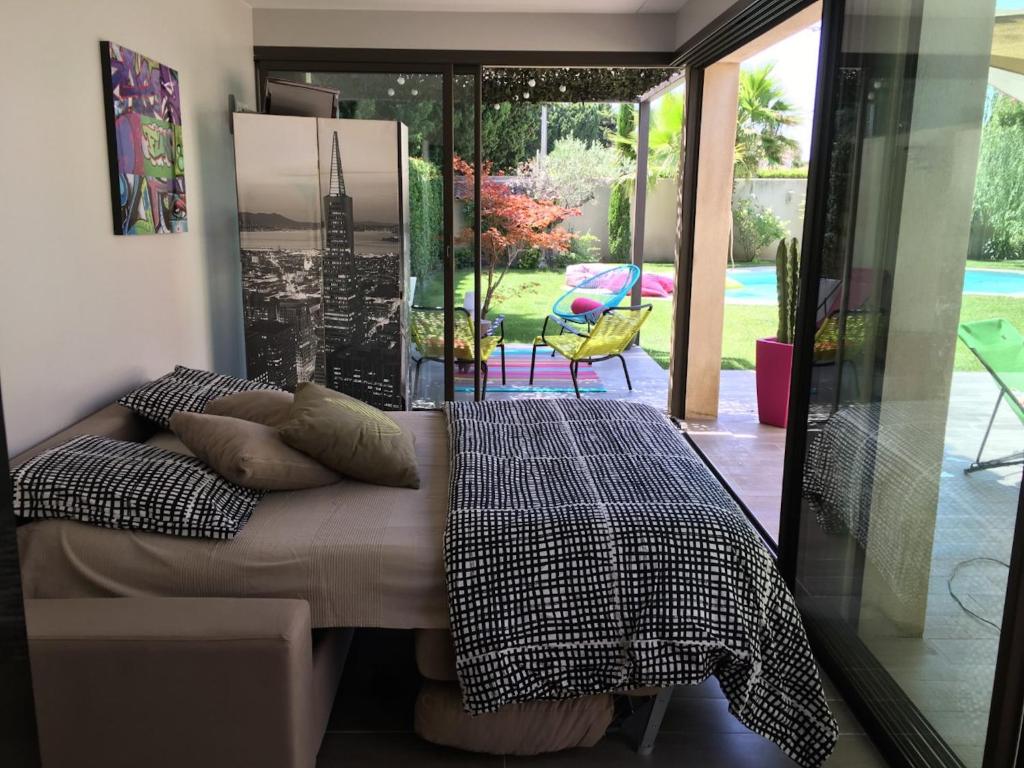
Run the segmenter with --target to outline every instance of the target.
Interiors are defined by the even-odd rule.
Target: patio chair
[[[1024,410],[1021,399],[1024,394],[1024,338],[1011,322],[1003,318],[992,319],[959,324],[958,337],[975,355],[999,387],[999,393],[975,461],[964,470],[965,474],[987,469],[1016,465],[1024,462],[1024,451],[1003,457],[984,461],[982,455],[999,408],[1004,400],[1020,421],[1024,424]]]
[[[815,333],[813,351],[813,367],[837,366],[835,376],[840,377],[848,368],[853,373],[847,380],[852,383],[854,397],[860,397],[859,367],[863,353],[867,339],[877,337],[882,319],[880,313],[873,310],[860,309],[848,311],[843,318],[839,310],[832,311],[821,323]],[[842,370],[837,367],[841,360]]]
[[[531,357],[530,382],[532,386],[537,349],[541,347],[550,347],[567,359],[577,398],[581,398],[577,377],[580,362],[592,363],[618,357],[622,365],[628,389],[632,388],[626,361],[622,354],[633,340],[653,309],[653,304],[605,308],[588,333],[575,329],[553,314],[546,318],[541,335],[534,339]],[[548,326],[551,321],[560,326],[559,334],[548,336]]]
[[[413,383],[413,394],[418,390],[421,364],[425,361],[444,362],[444,307],[411,306],[410,334],[417,353]],[[502,384],[506,383],[506,369],[503,315],[491,322],[489,329],[480,339],[480,354],[483,383],[481,397],[485,397],[488,377],[488,360],[495,350],[500,350],[501,362]],[[474,363],[474,327],[470,312],[462,307],[455,307],[454,312],[454,357],[457,363],[464,365]]]
[[[635,265],[618,265],[587,278],[563,293],[552,305],[552,314],[564,321],[582,324],[594,324],[605,310],[617,306],[629,293],[641,274],[640,268]],[[582,297],[591,299],[596,303],[580,311],[575,311],[572,306],[575,300]],[[583,291],[609,290],[609,296],[598,301],[593,295],[585,295]]]

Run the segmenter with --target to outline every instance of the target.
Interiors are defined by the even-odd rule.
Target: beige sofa
[[[26,619],[43,765],[49,768],[101,766],[105,768],[204,768],[312,768],[325,730],[351,635],[350,631],[311,631],[308,603],[295,599],[144,598],[26,600]]]
[[[167,597],[147,596],[25,600],[26,619],[41,751],[45,768],[182,768],[312,768],[325,730],[351,638],[352,630],[312,630],[308,601],[299,599]],[[118,407],[107,408],[13,459],[13,466],[75,434],[90,433],[143,441],[154,431],[151,426]]]

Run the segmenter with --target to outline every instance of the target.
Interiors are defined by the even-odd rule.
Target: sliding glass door
[[[807,402],[789,424],[804,433],[787,461],[791,505],[784,513],[782,556],[802,610],[828,666],[879,723],[897,756],[911,766],[1010,765],[987,739],[990,712],[1013,704],[992,693],[998,661],[1006,665],[1010,650],[998,651],[1021,488],[1021,449],[1024,445],[1024,272],[1017,271],[1024,256],[1024,2],[937,0],[846,0],[843,15],[832,19],[835,49],[820,149],[822,193],[808,208],[815,218],[804,254],[809,261],[802,304],[804,335],[798,341],[795,403]]]

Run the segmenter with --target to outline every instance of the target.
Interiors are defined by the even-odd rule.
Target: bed
[[[68,520],[40,520],[19,526],[18,536],[24,592],[27,598],[63,598],[120,596],[172,596],[300,598],[309,601],[313,627],[445,628],[448,620],[440,546],[448,503],[448,450],[444,416],[437,411],[391,414],[415,435],[422,485],[419,490],[375,486],[351,480],[317,489],[267,494],[259,503],[245,527],[229,542],[99,528]],[[158,433],[123,406],[111,405],[14,459],[15,466],[51,446],[81,434],[98,434],[125,440],[148,440],[164,447],[185,450],[170,433]]]
[[[469,713],[495,712],[512,703],[576,698],[605,692],[696,684],[714,675],[730,701],[730,711],[751,729],[774,741],[803,766],[819,766],[831,752],[837,735],[796,606],[768,552],[733,501],[671,423],[655,409],[633,402],[554,400],[449,404],[444,412],[393,413],[394,418],[415,434],[422,486],[417,490],[380,487],[349,481],[317,489],[266,495],[233,541],[212,541],[96,528],[70,521],[46,520],[22,525],[18,530],[25,597],[178,596],[302,598],[309,603],[314,627],[451,628],[463,704]],[[112,405],[16,460],[82,433],[175,446],[172,435],[154,434],[128,410]]]

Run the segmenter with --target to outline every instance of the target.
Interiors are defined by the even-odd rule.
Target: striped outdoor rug
[[[488,393],[507,392],[531,392],[570,393],[574,391],[568,361],[560,356],[551,357],[551,350],[538,349],[533,386],[529,384],[531,346],[507,344],[506,349],[506,385],[501,385],[500,351],[495,351],[489,362],[489,379],[487,387]],[[598,393],[607,391],[593,367],[581,363],[578,374],[580,393]],[[463,370],[456,366],[455,383],[455,392],[474,392],[474,372],[470,365]]]

